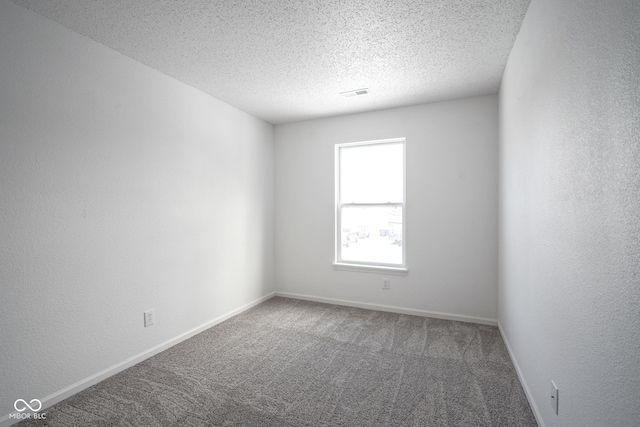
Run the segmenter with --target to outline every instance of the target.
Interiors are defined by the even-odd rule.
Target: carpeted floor
[[[500,335],[496,327],[330,305],[275,297],[253,308],[73,396],[46,410],[47,422],[25,421],[18,426],[44,425],[59,426],[264,426],[283,427],[308,426],[537,426]]]

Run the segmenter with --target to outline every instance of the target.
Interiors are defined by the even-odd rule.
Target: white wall
[[[294,123],[275,126],[276,158],[276,276],[278,291],[320,297],[487,319],[497,319],[498,193],[498,101],[497,94],[454,101]],[[406,236],[408,273],[407,277],[335,270],[332,265],[334,254],[334,145],[340,143],[389,138],[406,136],[407,174],[407,203]],[[382,277],[391,277],[391,291],[382,291]]]
[[[15,399],[41,398],[273,292],[273,130],[272,126],[24,9],[2,0],[0,6],[0,418],[12,411]],[[156,325],[143,329],[143,310],[155,309]]]
[[[533,0],[509,60],[501,87],[501,129],[500,322],[544,426],[637,426],[640,422],[640,5],[637,0],[584,1]],[[560,387],[559,416],[553,413],[548,395],[551,379]]]

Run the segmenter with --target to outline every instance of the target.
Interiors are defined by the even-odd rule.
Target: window
[[[404,236],[405,232],[405,138],[352,143],[336,145],[335,169],[336,173],[336,239],[335,264],[336,268],[358,269],[378,269],[401,274],[406,273]]]

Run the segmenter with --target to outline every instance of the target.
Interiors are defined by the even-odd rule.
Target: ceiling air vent
[[[345,97],[349,97],[356,96],[365,95],[369,93],[368,88],[363,88],[361,89],[353,90],[339,93]]]

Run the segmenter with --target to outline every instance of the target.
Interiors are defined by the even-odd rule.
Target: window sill
[[[376,273],[396,275],[408,275],[408,269],[403,267],[392,267],[380,266],[360,265],[356,264],[340,263],[334,262],[333,266],[335,270],[353,271],[369,273]]]

